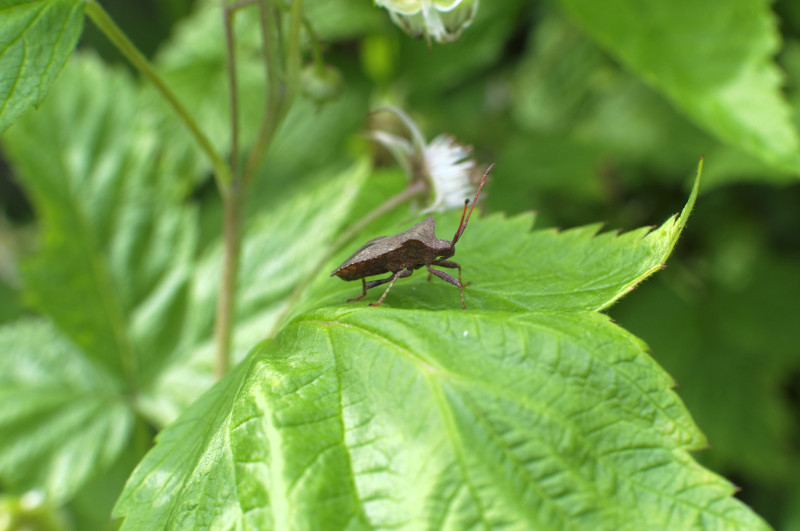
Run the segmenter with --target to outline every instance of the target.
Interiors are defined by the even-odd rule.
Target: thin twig
[[[324,62],[319,39],[308,17],[304,16],[303,19],[303,26],[310,40],[313,61],[317,68],[320,69],[324,67]]]

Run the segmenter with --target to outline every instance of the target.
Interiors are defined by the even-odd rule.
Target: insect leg
[[[347,302],[352,302],[360,300],[366,295],[367,290],[371,288],[391,281],[394,275],[392,274],[388,278],[377,280],[367,281],[362,277],[362,286],[363,288],[362,293],[359,297],[348,299]]]
[[[386,296],[398,278],[402,278],[411,276],[414,270],[408,269],[404,269],[397,272],[389,279],[384,279],[381,281],[373,281],[375,282],[384,283],[390,281],[389,285],[378,301],[375,303],[370,303],[370,306],[379,306],[383,301]]]
[[[431,265],[443,267],[448,268],[458,268],[458,278],[461,283],[462,280],[461,275],[461,267],[458,263],[448,260],[444,259],[434,260]],[[464,283],[462,282],[462,286],[465,287],[470,284],[470,282]]]
[[[463,287],[460,281],[451,275],[447,273],[433,269],[431,269],[431,266],[426,266],[430,274],[432,274],[458,287],[460,292],[461,299],[462,305],[462,309],[466,309],[464,300],[463,291]]]
[[[352,302],[360,300],[366,295],[367,289],[366,285],[366,281],[362,278],[362,286],[363,288],[362,293],[359,297],[351,298],[347,299],[347,302]]]

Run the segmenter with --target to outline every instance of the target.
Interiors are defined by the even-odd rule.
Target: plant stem
[[[231,145],[230,164],[233,180],[231,188],[223,197],[224,216],[223,223],[224,258],[217,305],[215,327],[216,355],[215,360],[215,377],[220,380],[227,372],[230,364],[230,357],[241,244],[242,189],[238,171],[239,147],[239,115],[234,28],[234,17],[237,10],[251,4],[253,0],[248,0],[234,4],[226,4],[223,8],[223,23],[225,32],[226,54],[226,67],[230,92],[231,134]]]
[[[228,194],[223,198],[224,204],[224,262],[216,315],[215,334],[217,349],[216,353],[215,372],[217,379],[221,378],[227,373],[230,362],[230,355],[234,317],[242,235],[241,225],[243,205],[243,189],[240,182],[236,182],[231,188]]]
[[[273,112],[278,106],[283,97],[283,89],[280,80],[283,75],[283,58],[280,52],[281,36],[280,28],[281,24],[280,13],[273,5],[271,0],[262,0],[259,7],[259,20],[262,37],[262,54],[264,58],[265,75],[267,80],[267,96],[268,100],[266,112]]]
[[[300,44],[301,30],[303,26],[303,0],[293,0],[291,11],[291,23],[289,33],[289,40],[287,65],[288,77],[287,97],[290,99],[294,97],[296,93],[299,81],[302,59]]]
[[[224,256],[216,311],[215,328],[216,353],[215,358],[215,377],[220,380],[227,372],[230,365],[230,354],[232,341],[242,236],[241,222],[244,198],[244,189],[238,169],[239,165],[239,113],[234,30],[233,26],[235,13],[242,8],[255,3],[263,7],[263,0],[244,0],[233,4],[226,4],[223,8],[223,23],[225,31],[226,55],[226,65],[230,94],[231,130],[231,147],[230,164],[233,180],[227,194],[222,196],[224,209],[223,226]]]
[[[95,0],[86,0],[85,5],[85,12],[94,23],[143,76],[150,80],[155,87],[178,115],[212,163],[218,189],[224,195],[231,182],[231,170],[220,155],[214,148],[208,138],[201,130],[188,111],[164,82],[146,58],[127,37],[106,12]]]
[[[321,47],[318,37],[316,34],[310,21],[307,17],[303,17],[303,26],[310,40],[312,56],[314,64],[318,72],[324,70],[324,62],[322,54]]]
[[[399,193],[389,198],[380,205],[368,213],[344,231],[340,235],[314,265],[309,272],[295,287],[267,337],[274,337],[277,332],[303,292],[330,258],[363,229],[381,216],[416,196],[420,195],[427,190],[427,185],[423,180],[418,180]]]
[[[236,71],[236,61],[234,31],[234,17],[237,8],[226,3],[223,9],[223,22],[225,31],[226,53],[226,68],[228,75],[228,79],[230,95],[231,131],[231,143],[230,166],[233,179],[237,179],[237,173],[239,154],[239,122],[238,89]]]
[[[300,28],[302,24],[302,0],[295,0],[292,5],[289,49],[291,54],[287,61],[288,67],[288,79],[285,86],[282,82],[280,74],[283,59],[278,52],[280,36],[280,13],[276,12],[272,0],[242,0],[225,9],[226,38],[229,82],[231,89],[231,105],[233,116],[231,120],[233,180],[227,194],[223,194],[224,210],[224,263],[217,309],[215,335],[217,345],[215,371],[217,378],[223,377],[229,368],[242,237],[242,217],[247,191],[256,171],[258,162],[268,149],[281,122],[288,112],[299,78],[299,67],[301,59],[300,40]],[[256,2],[260,13],[261,34],[267,84],[267,98],[258,136],[242,171],[238,171],[238,105],[233,28],[233,14],[236,10]]]
[[[262,38],[262,52],[264,56],[267,81],[267,100],[257,138],[246,163],[242,175],[242,181],[247,185],[253,178],[259,161],[268,149],[275,134],[290,105],[291,98],[287,98],[286,86],[281,82],[280,70],[282,65],[280,55],[277,50],[280,38],[280,14],[275,11],[271,0],[262,0],[259,7]]]

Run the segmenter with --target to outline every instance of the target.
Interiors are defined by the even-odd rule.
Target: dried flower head
[[[431,203],[422,211],[426,213],[462,207],[465,199],[470,197],[474,192],[474,185],[477,163],[469,158],[473,147],[459,143],[450,135],[439,135],[427,144],[419,129],[406,113],[395,107],[386,107],[380,110],[391,112],[401,119],[411,135],[409,139],[384,131],[378,130],[370,132],[370,137],[382,144],[391,152],[404,169],[411,182],[424,179],[431,191]]]

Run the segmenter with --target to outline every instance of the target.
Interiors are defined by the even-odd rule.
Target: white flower
[[[458,143],[454,138],[448,135],[439,135],[427,144],[415,123],[401,110],[395,107],[386,107],[380,110],[392,112],[401,119],[408,129],[411,136],[411,140],[383,131],[373,131],[369,135],[388,149],[403,167],[411,182],[421,179],[426,180],[432,192],[432,202],[422,211],[425,213],[463,207],[465,200],[473,195],[476,163],[473,159],[468,158],[472,151],[472,147]]]
[[[470,25],[478,9],[479,0],[375,0],[376,4],[385,8],[389,11],[393,22],[415,38],[425,37],[430,42],[431,36],[439,43],[451,42],[458,39],[465,28]]]
[[[464,199],[471,197],[473,188],[470,182],[473,171],[476,166],[475,161],[467,158],[471,153],[471,147],[458,144],[453,137],[446,135],[439,135],[424,148],[424,157],[429,177],[433,184],[435,196],[431,205],[426,208],[425,212],[437,211],[463,207]]]

